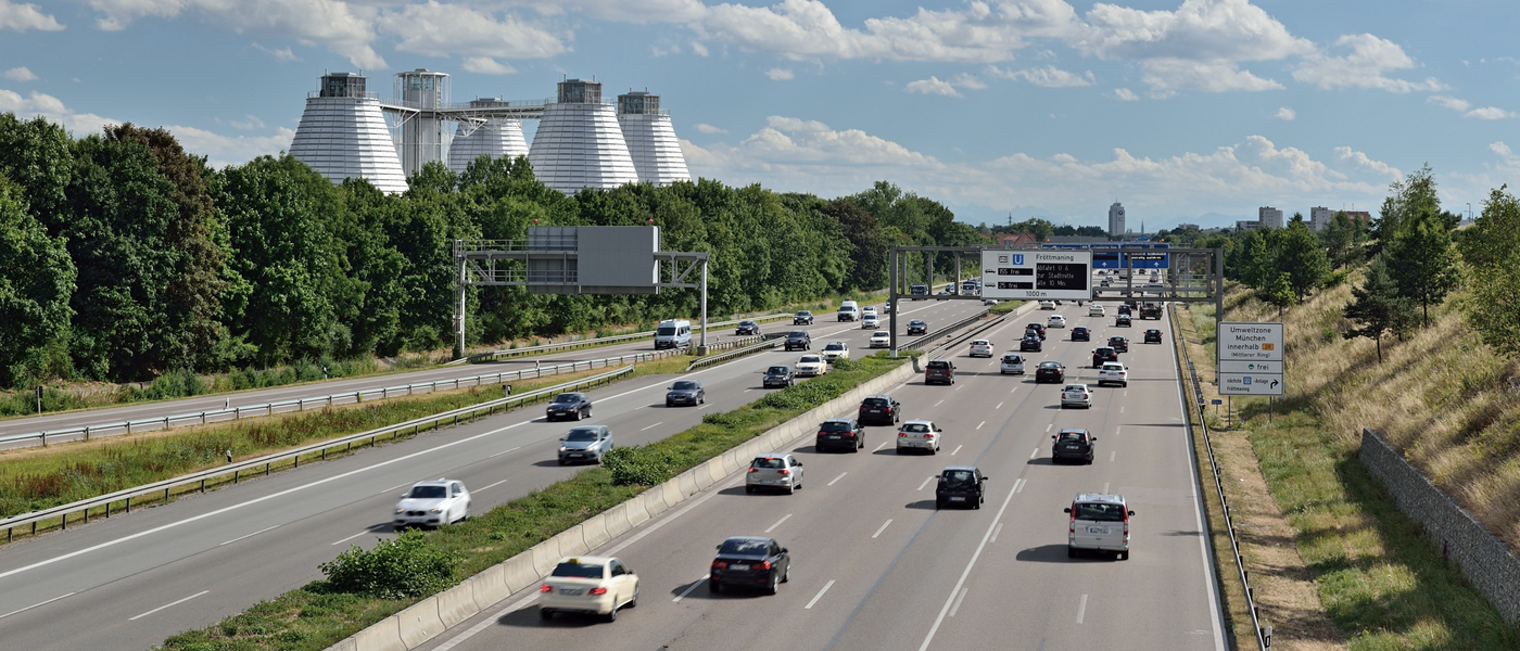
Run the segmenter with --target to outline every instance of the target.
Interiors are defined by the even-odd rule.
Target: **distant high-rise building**
[[[1259,213],[1258,220],[1260,228],[1282,228],[1283,224],[1282,210],[1269,206],[1264,206],[1259,208]]]
[[[1254,230],[1262,227],[1261,221],[1259,220],[1237,220],[1235,223],[1235,231]]]
[[[1175,229],[1173,229],[1174,231],[1193,230],[1200,230],[1200,226],[1198,224],[1186,223],[1179,223]]]
[[[1117,201],[1111,205],[1108,214],[1108,232],[1111,237],[1117,238],[1125,235],[1125,208]]]
[[[366,77],[345,72],[323,74],[318,94],[309,97],[289,150],[290,155],[304,163],[332,182],[339,183],[348,178],[364,178],[381,191],[393,194],[407,191],[408,185],[378,99],[366,91]]]
[[[601,82],[571,79],[559,83],[557,102],[546,105],[530,148],[529,157],[537,178],[547,186],[565,193],[574,193],[583,188],[612,189],[639,180],[613,106],[601,102]]]
[[[1316,206],[1310,208],[1310,219],[1309,224],[1312,231],[1322,231],[1328,228],[1331,222],[1334,213],[1329,208]]]
[[[660,96],[646,92],[632,92],[618,96],[617,113],[621,129],[640,182],[661,186],[667,186],[679,181],[690,181],[691,177],[674,131],[669,113],[660,110]]]

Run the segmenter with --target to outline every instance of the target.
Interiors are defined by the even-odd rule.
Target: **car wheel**
[[[939,510],[943,508],[943,502],[940,500],[936,499],[935,504],[935,510]]]
[[[714,580],[710,580],[709,585],[709,589],[711,593],[717,593],[721,592],[722,584],[718,581]]]
[[[667,400],[665,404],[666,407],[669,408],[673,407],[673,403],[671,401]]]
[[[638,600],[639,592],[637,585],[636,585],[631,599],[626,605],[627,608],[636,608],[638,604]]]
[[[904,454],[904,450],[900,447],[896,447],[894,452],[898,455],[900,455]]]
[[[704,394],[699,397],[699,404],[705,404],[705,394]]]
[[[1123,561],[1128,560],[1129,556],[1129,551],[1124,551],[1122,552],[1118,552],[1117,556],[1119,561]]]
[[[547,609],[541,608],[540,613],[541,619],[546,620],[550,620],[553,615],[553,611]]]
[[[615,604],[606,615],[605,618],[607,622],[611,623],[617,621],[617,616],[618,610]]]
[[[973,508],[979,510],[982,505],[983,499],[979,496],[976,502],[974,503]]]
[[[566,465],[567,463],[566,459],[562,458],[558,459],[558,464],[562,466]]]
[[[748,486],[745,486],[745,490],[746,494],[754,494],[755,490],[755,487],[746,485]]]
[[[778,591],[779,578],[773,571],[769,583],[766,589],[766,593],[769,595],[775,595]]]
[[[796,487],[795,485],[788,485],[787,490],[787,494],[789,495],[794,494]]]
[[[786,567],[783,573],[781,580],[782,583],[786,583],[789,582],[789,571],[790,567],[788,562]]]
[[[1077,551],[1075,547],[1068,546],[1067,550],[1067,554],[1068,558],[1077,558]]]

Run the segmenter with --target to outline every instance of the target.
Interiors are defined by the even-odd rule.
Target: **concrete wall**
[[[1374,430],[1363,428],[1359,460],[1382,484],[1403,512],[1422,527],[1445,557],[1458,564],[1464,575],[1510,624],[1520,623],[1520,560],[1505,544],[1482,527],[1480,523],[1411,465]]]

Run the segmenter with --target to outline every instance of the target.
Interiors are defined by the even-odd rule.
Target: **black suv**
[[[1094,368],[1101,368],[1103,362],[1119,360],[1119,354],[1115,349],[1109,346],[1103,346],[1094,349],[1092,359]]]
[[[977,468],[970,466],[948,466],[937,476],[938,482],[935,495],[936,509],[951,505],[966,505],[979,509],[984,499],[984,483],[988,479]]]
[[[1038,352],[1042,351],[1042,343],[1038,336],[1032,335],[1027,335],[1020,341],[1020,352]]]
[[[739,336],[750,335],[757,335],[761,334],[759,325],[755,321],[746,320],[740,322],[736,328],[735,334]]]
[[[1053,442],[1052,459],[1053,463],[1059,463],[1065,460],[1074,460],[1092,465],[1096,438],[1084,429],[1063,429],[1058,433],[1052,435]]]
[[[907,335],[923,335],[927,334],[927,322],[920,320],[911,320],[907,327]]]
[[[852,453],[858,452],[864,445],[864,427],[855,419],[837,418],[824,421],[819,427],[815,442],[815,451],[822,452],[828,449],[846,449]]]
[[[795,349],[805,350],[809,350],[811,346],[811,341],[810,334],[805,331],[790,331],[787,336],[784,345],[785,351],[791,351]]]
[[[814,323],[815,317],[812,312],[805,310],[796,313],[794,317],[794,325],[811,325]]]
[[[1087,328],[1078,326],[1071,329],[1071,341],[1090,341],[1091,337],[1091,331]]]
[[[925,384],[941,384],[954,385],[954,364],[947,360],[932,360],[927,363],[925,371]]]
[[[1037,322],[1026,324],[1026,332],[1029,330],[1033,330],[1037,332],[1039,337],[1042,341],[1046,338],[1046,325]]]
[[[1123,316],[1132,316],[1132,307],[1127,303],[1118,306],[1117,314]]]
[[[785,388],[793,385],[795,381],[791,367],[779,365],[769,367],[765,372],[763,376],[763,388]]]
[[[1128,345],[1128,339],[1125,337],[1116,335],[1110,337],[1107,344],[1114,349],[1118,353],[1125,353],[1129,352]]]
[[[1144,334],[1143,342],[1147,344],[1153,343],[1158,344],[1162,344],[1162,334],[1160,330],[1156,329],[1148,329]]]
[[[874,395],[865,397],[859,409],[858,421],[863,424],[880,424],[893,425],[901,420],[901,403],[890,397],[882,395]]]

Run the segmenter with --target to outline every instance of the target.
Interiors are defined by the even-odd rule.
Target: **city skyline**
[[[693,0],[605,0],[391,3],[296,0],[275,5],[166,0],[30,3],[0,0],[0,111],[52,119],[82,138],[118,121],[169,129],[189,151],[218,167],[288,150],[308,94],[325,71],[363,72],[386,100],[394,73],[421,67],[451,74],[454,103],[481,97],[543,100],[565,78],[600,79],[612,94],[643,89],[661,95],[693,176],[829,197],[861,192],[880,180],[943,203],[972,225],[1038,217],[1073,226],[1102,226],[1115,198],[1151,231],[1191,222],[1214,228],[1255,217],[1260,206],[1277,206],[1287,218],[1315,207],[1376,212],[1390,184],[1430,164],[1446,210],[1477,213],[1490,190],[1520,179],[1520,156],[1513,152],[1520,64],[1496,35],[1515,15],[1510,5],[1496,0],[1450,3],[1398,0],[1369,13],[1356,6],[1226,0],[1136,1],[1120,4],[1028,0],[1016,2],[830,2],[787,0],[771,4],[711,4]],[[1471,38],[1437,38],[1455,29]]]

